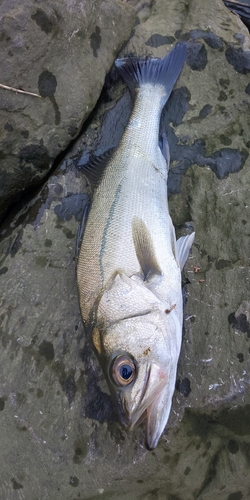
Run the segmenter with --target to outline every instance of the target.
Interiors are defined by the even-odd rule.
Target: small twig
[[[19,93],[21,93],[37,97],[41,98],[41,96],[35,93],[28,92],[26,91],[11,87],[1,84],[0,83],[0,88],[4,88],[4,89],[13,91]]]

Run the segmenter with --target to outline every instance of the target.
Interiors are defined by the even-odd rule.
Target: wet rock
[[[36,2],[32,0],[24,1],[4,1],[0,6],[1,68],[1,84],[39,94],[40,98],[0,89],[1,126],[0,189],[0,218],[4,214],[8,206],[14,203],[27,189],[39,184],[46,175],[58,154],[64,150],[79,132],[82,125],[94,107],[102,89],[105,76],[123,43],[128,38],[133,25],[134,11],[130,6],[115,0],[94,0],[90,2],[71,2],[67,0],[43,1]]]
[[[193,228],[196,232],[196,239],[183,275],[185,306],[184,336],[171,415],[166,431],[155,451],[147,452],[144,446],[144,426],[127,435],[118,423],[102,373],[88,344],[81,324],[75,278],[75,241],[78,225],[91,193],[81,173],[81,166],[95,150],[99,155],[118,143],[132,107],[131,97],[112,67],[92,121],[65,161],[49,179],[43,189],[1,227],[0,293],[1,341],[0,357],[1,381],[0,404],[2,431],[0,435],[2,465],[0,491],[3,498],[16,498],[17,490],[26,498],[88,499],[92,498],[192,500],[196,498],[203,500],[237,500],[249,497],[250,435],[250,358],[249,187],[249,95],[245,90],[249,83],[247,73],[237,73],[225,54],[228,47],[249,51],[249,36],[243,24],[217,0],[208,4],[193,1],[188,4],[156,0],[149,15],[134,27],[134,34],[121,53],[162,56],[170,49],[167,37],[185,38],[192,48],[194,43],[206,47],[207,64],[200,70],[186,64],[162,116],[161,131],[167,132],[172,160],[170,174],[170,209],[178,236]]]

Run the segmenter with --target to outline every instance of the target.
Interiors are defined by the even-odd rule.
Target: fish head
[[[120,276],[106,294],[104,293],[98,307],[98,318],[97,325],[93,331],[93,342],[101,365],[108,383],[111,394],[116,403],[121,423],[130,431],[146,419],[146,444],[148,449],[154,449],[166,425],[170,413],[172,398],[175,386],[176,371],[180,348],[182,329],[182,320],[177,313],[177,305],[168,308],[149,290],[142,283],[123,276]],[[119,293],[112,293],[118,288]]]

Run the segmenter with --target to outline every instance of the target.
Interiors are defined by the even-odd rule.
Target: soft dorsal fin
[[[85,165],[80,165],[78,168],[82,171],[93,188],[97,188],[101,180],[106,167],[108,163],[111,158],[115,148],[111,148],[102,154],[98,156],[92,155],[89,160]]]
[[[193,233],[187,236],[183,236],[178,239],[176,243],[177,255],[179,263],[181,269],[183,269],[188,257],[190,249],[194,240],[195,235],[195,231]]]
[[[134,217],[132,223],[132,230],[133,240],[137,258],[139,262],[141,268],[144,275],[144,280],[148,279],[152,275],[161,275],[162,273],[159,265],[156,258],[154,248],[153,242],[149,232],[145,224],[140,218]]]

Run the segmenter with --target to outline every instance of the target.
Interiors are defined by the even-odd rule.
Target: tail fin
[[[155,58],[142,59],[133,57],[129,58],[117,59],[115,62],[117,68],[120,74],[130,88],[139,87],[146,83],[151,83],[157,85],[161,84],[165,87],[166,93],[166,102],[180,73],[186,58],[187,46],[185,42],[179,42],[163,59]]]

